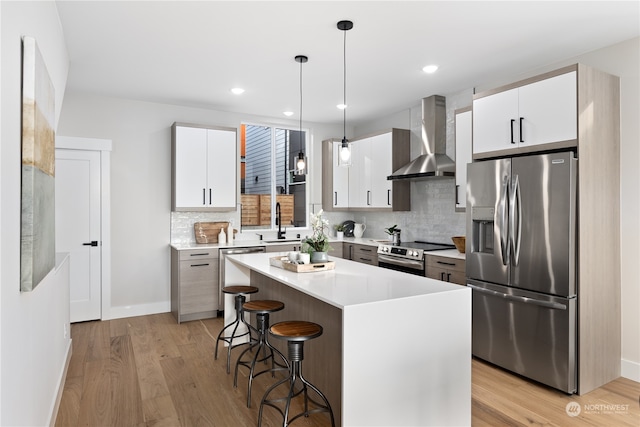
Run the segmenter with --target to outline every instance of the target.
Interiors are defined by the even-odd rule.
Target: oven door
[[[425,265],[424,260],[412,260],[390,256],[378,253],[378,266],[384,268],[391,269],[397,271],[404,272],[416,275],[425,276]]]

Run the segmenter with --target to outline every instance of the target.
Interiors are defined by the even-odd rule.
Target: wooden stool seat
[[[258,292],[259,290],[258,288],[254,286],[242,285],[229,285],[231,286],[226,286],[222,288],[222,292],[224,293],[233,294],[250,294]]]
[[[273,336],[277,338],[284,339],[288,341],[304,341],[318,337],[323,334],[323,327],[315,323],[304,321],[283,321],[271,326],[270,331]]]
[[[249,301],[244,303],[243,306],[244,311],[254,313],[269,313],[279,311],[284,308],[284,303],[279,301],[271,300],[260,300],[256,301]]]

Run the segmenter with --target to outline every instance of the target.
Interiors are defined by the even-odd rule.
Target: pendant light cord
[[[300,106],[299,127],[299,144],[300,152],[302,152],[302,123],[303,101],[303,73],[302,69],[303,67],[303,62],[301,59],[300,64]]]
[[[345,29],[344,33],[343,44],[343,107],[344,105],[343,112],[343,142],[347,141],[346,136],[346,110],[347,106],[346,97],[346,77],[347,73],[346,72],[346,36],[347,32]]]

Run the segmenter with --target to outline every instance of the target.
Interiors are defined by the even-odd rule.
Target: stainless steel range
[[[424,252],[449,249],[455,249],[454,245],[422,241],[416,241],[414,242],[404,242],[399,246],[394,246],[390,244],[380,244],[377,251],[378,257],[378,266],[381,267],[417,275],[425,276],[425,263]]]

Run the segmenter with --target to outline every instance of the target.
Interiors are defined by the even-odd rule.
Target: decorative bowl
[[[456,248],[460,253],[465,253],[466,241],[466,237],[464,236],[455,236],[451,238]]]

